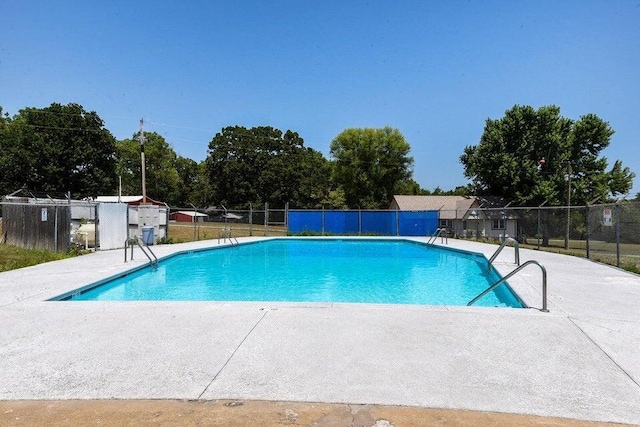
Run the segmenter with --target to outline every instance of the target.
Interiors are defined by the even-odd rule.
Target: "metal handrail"
[[[226,227],[222,229],[221,228],[218,239],[218,245],[220,242],[221,237],[223,239],[223,243],[225,243],[227,239],[228,239],[231,244],[232,245],[233,245],[235,240],[235,244],[239,244],[237,238],[233,237],[231,233],[231,229],[227,227]]]
[[[427,244],[431,244],[435,236],[440,232],[440,228],[436,228],[433,233],[432,235],[428,235],[429,239],[428,238]]]
[[[434,232],[429,238],[429,239],[426,244],[430,244],[435,243],[438,237],[441,237],[441,243],[445,242],[445,238],[446,240],[446,244],[448,244],[448,236],[447,232],[444,236],[442,236],[442,233],[447,231],[448,230],[444,227],[442,228],[437,228]]]
[[[145,244],[145,246],[141,245],[139,238],[134,239],[140,248],[145,254],[149,260],[151,265],[156,265],[158,264],[158,260],[156,256],[149,246]],[[147,250],[153,257],[153,261],[151,258],[147,253]]]
[[[468,303],[467,306],[471,306],[472,305],[481,298],[507,280],[516,274],[525,267],[530,264],[534,264],[539,266],[542,272],[542,312],[548,312],[547,305],[547,273],[545,267],[541,265],[538,261],[533,260],[529,260],[524,263],[515,269],[507,275],[499,280],[477,296]]]
[[[487,270],[489,270],[493,262],[504,248],[508,242],[514,243],[515,251],[515,262],[518,266],[520,265],[519,246],[519,242],[513,238],[507,237],[496,251],[491,257],[488,262]]]
[[[125,241],[125,249],[124,251],[125,257],[124,261],[127,262],[127,251],[129,244],[131,247],[131,260],[133,260],[133,243],[134,241],[149,260],[151,266],[156,266],[158,263],[158,259],[154,253],[148,245],[141,245],[139,237],[135,236],[135,237],[130,238]]]

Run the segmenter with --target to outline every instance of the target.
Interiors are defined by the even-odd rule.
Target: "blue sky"
[[[499,118],[514,105],[559,105],[564,116],[575,119],[592,112],[609,122],[616,132],[604,155],[612,162],[618,158],[640,176],[640,0],[595,1],[583,0],[543,1],[184,1],[59,1],[2,0],[0,23],[0,106],[12,115],[25,107],[45,107],[52,103],[78,103],[98,113],[118,140],[132,136],[143,117],[146,130],[160,132],[180,155],[199,161],[206,157],[209,140],[223,127],[237,125],[249,127],[264,125],[298,132],[309,146],[329,155],[330,140],[348,127],[396,127],[405,135],[415,160],[414,177],[423,187],[450,189],[467,183],[459,159],[466,145],[477,145],[487,118]],[[640,178],[635,178],[633,194],[640,192]]]

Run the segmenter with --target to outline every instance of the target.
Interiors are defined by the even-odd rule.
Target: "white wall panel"
[[[124,203],[100,203],[98,207],[99,226],[98,228],[99,244],[101,250],[124,248],[125,242],[127,238],[127,215],[128,205]]]

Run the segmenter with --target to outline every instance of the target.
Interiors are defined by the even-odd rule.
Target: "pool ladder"
[[[434,232],[429,238],[427,242],[427,244],[434,244],[439,236],[441,239],[441,243],[445,243],[448,244],[448,231],[447,229],[443,227],[444,228],[437,228]]]
[[[224,228],[219,231],[218,242],[219,245],[222,238],[222,243],[226,243],[228,239],[231,245],[238,244],[238,240],[234,237],[233,237],[231,233],[231,229],[227,227]]]
[[[493,262],[501,251],[503,250],[507,243],[514,243],[515,247],[515,263],[519,266],[502,278],[490,286],[469,302],[468,301],[467,306],[471,306],[485,295],[492,291],[504,282],[518,273],[528,265],[536,265],[541,269],[542,275],[542,312],[548,312],[547,305],[547,275],[546,268],[536,260],[528,260],[520,266],[519,243],[514,238],[506,238],[500,246],[488,261],[487,270],[489,270],[493,264]]]
[[[127,263],[127,250],[130,245],[131,251],[131,255],[130,259],[133,260],[134,247],[135,243],[138,246],[148,259],[151,266],[157,267],[158,261],[156,256],[148,245],[141,244],[139,237],[135,236],[130,238],[125,241],[124,256],[124,262]]]

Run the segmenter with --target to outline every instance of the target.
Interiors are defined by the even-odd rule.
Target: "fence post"
[[[616,217],[616,226],[615,230],[616,244],[616,266],[620,268],[620,207],[619,203],[616,203],[615,209]]]
[[[56,204],[54,207],[54,249],[56,253],[58,250],[58,207]]]
[[[541,228],[541,210],[539,207],[537,210],[537,250],[540,250],[540,246]]]
[[[399,236],[399,212],[397,207],[395,211],[396,227],[396,236]]]
[[[194,241],[197,241],[199,236],[197,236],[197,230],[196,217],[197,211],[196,207],[192,204],[190,203],[194,211],[194,216],[193,214],[192,220],[194,227]]]
[[[65,225],[65,229],[71,230],[72,215],[71,210],[71,192],[67,191],[66,195],[67,201],[65,212],[65,219],[66,223]],[[68,232],[66,238],[64,242],[65,252],[69,252],[71,248],[70,244],[71,242],[71,238]],[[88,243],[86,248],[88,250]],[[95,227],[94,232],[95,234]]]
[[[252,207],[252,203],[249,203],[249,235],[251,238],[252,234],[252,224],[253,214]]]
[[[358,235],[361,236],[362,230],[362,211],[360,207],[358,209]]]
[[[586,226],[586,255],[587,259],[590,259],[590,210],[590,206],[588,203],[585,207],[586,213],[585,228]]]
[[[289,202],[286,202],[285,207],[285,216],[284,220],[285,224],[284,223],[285,231],[285,235],[287,235],[289,234],[288,229],[288,220],[289,206]]]
[[[94,252],[100,250],[99,227],[100,229],[99,207],[99,206],[96,202],[93,206],[94,214]]]
[[[129,206],[127,204],[125,219],[126,217],[125,223],[126,231],[127,243],[131,237],[130,236],[129,217]],[[126,246],[125,249],[126,251]]]
[[[169,230],[170,228],[170,220],[169,220],[171,212],[171,207],[167,204],[165,203],[166,212],[165,223],[165,238],[168,243],[170,236]]]
[[[324,236],[325,234],[325,213],[324,206],[322,206],[321,219],[321,235]]]
[[[264,235],[267,236],[268,236],[268,219],[269,215],[268,202],[265,202],[265,210],[264,229]]]

